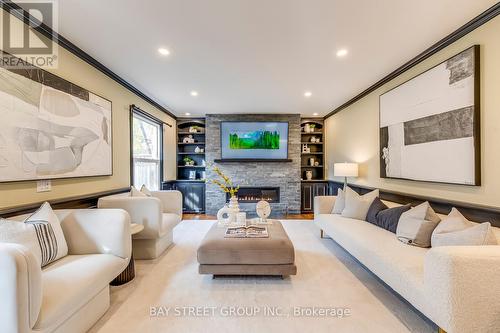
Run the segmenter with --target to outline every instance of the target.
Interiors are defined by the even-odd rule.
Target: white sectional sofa
[[[151,196],[130,196],[130,192],[103,197],[98,200],[98,208],[117,208],[122,209],[128,212],[132,223],[141,224],[144,226],[144,230],[134,235],[132,244],[134,259],[152,259],[156,258],[164,252],[173,242],[173,228],[182,221],[182,194],[178,191],[173,190],[171,191],[151,191]]]
[[[500,287],[498,281],[500,274],[500,246],[448,246],[432,248],[420,248],[399,242],[395,234],[365,221],[347,218],[331,213],[336,196],[317,196],[314,200],[314,223],[321,229],[321,233],[329,236],[417,309],[448,333],[473,333],[500,332]],[[494,228],[495,235],[500,241],[500,228]],[[390,208],[398,204],[384,201]]]
[[[22,245],[0,242],[0,332],[5,333],[51,332],[66,333],[86,332],[109,308],[109,283],[127,267],[131,256],[130,218],[125,211],[116,209],[108,210],[84,209],[80,210],[54,210],[58,217],[68,246],[68,255],[42,268],[32,252]],[[9,219],[22,221],[28,216],[17,216]]]

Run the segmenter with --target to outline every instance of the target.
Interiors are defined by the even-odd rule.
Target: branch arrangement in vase
[[[212,166],[212,170],[224,181],[220,181],[216,179],[207,180],[218,186],[223,192],[231,194],[230,195],[230,197],[235,197],[239,189],[239,185],[235,187],[234,186],[231,180],[216,166]]]

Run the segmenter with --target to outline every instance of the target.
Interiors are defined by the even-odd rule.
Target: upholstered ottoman
[[[199,274],[225,275],[275,275],[283,277],[296,274],[297,269],[294,262],[295,256],[293,245],[285,231],[282,225],[279,221],[273,221],[272,225],[267,225],[269,238],[224,238],[226,227],[219,227],[216,222],[208,232],[198,249],[197,256],[199,264]]]

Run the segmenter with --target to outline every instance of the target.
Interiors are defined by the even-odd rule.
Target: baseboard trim
[[[45,200],[55,209],[70,209],[93,208],[97,207],[97,202],[99,198],[105,196],[127,192],[131,189],[127,187],[112,190],[82,195],[70,197],[51,200]],[[5,208],[0,210],[0,217],[6,218],[18,215],[27,214],[36,211],[44,201]]]

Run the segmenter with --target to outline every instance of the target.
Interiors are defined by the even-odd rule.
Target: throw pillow
[[[141,192],[146,195],[146,196],[151,197],[152,195],[151,191],[144,185],[142,185],[140,192]]]
[[[344,209],[345,205],[345,191],[341,190],[343,189],[338,189],[338,191],[337,196],[335,201],[334,206],[331,213],[334,214],[341,214]]]
[[[369,209],[371,205],[375,198],[379,196],[379,190],[377,189],[363,195],[360,195],[350,188],[348,186],[345,192],[345,206],[342,212],[342,216],[349,218],[357,219],[361,220],[365,220]]]
[[[403,213],[400,218],[397,226],[396,235],[399,240],[407,244],[420,247],[431,247],[431,239],[432,233],[440,221],[440,219],[427,201],[421,204]]]
[[[25,220],[24,223],[33,225],[35,230],[40,248],[41,256],[41,266],[43,267],[67,255],[68,253],[68,247],[58,218],[52,209],[49,203],[45,202],[39,209]]]
[[[144,193],[138,190],[133,186],[131,186],[130,196],[133,197],[145,197],[148,196]]]
[[[452,208],[451,212],[448,215],[442,222],[440,222],[433,232],[431,241],[432,247],[440,246],[461,245],[497,245],[497,240],[489,223],[476,224],[466,219],[456,208]]]
[[[0,219],[0,242],[7,243],[13,243],[22,245],[28,248],[29,251],[33,253],[37,260],[39,265],[41,266],[42,260],[42,255],[35,228],[32,224],[26,224],[21,221],[17,221],[5,219]]]
[[[433,247],[446,246],[469,246],[492,245],[497,245],[498,243],[489,222],[476,224],[465,229],[457,231],[444,233],[440,233],[433,235],[432,244]]]
[[[407,211],[411,209],[411,204],[390,208],[380,211],[377,215],[375,224],[380,227],[393,233],[396,233],[399,220],[402,214]]]
[[[373,224],[377,224],[377,216],[379,212],[389,208],[388,207],[387,205],[386,205],[377,197],[372,203],[367,213],[366,220],[368,222]]]

